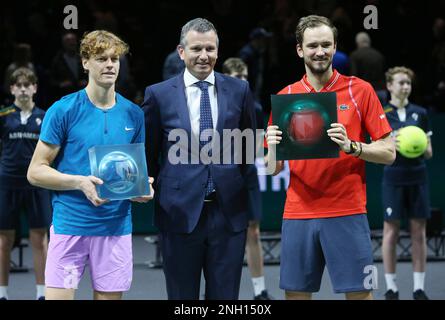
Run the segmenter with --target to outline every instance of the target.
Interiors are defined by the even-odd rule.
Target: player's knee
[[[285,292],[285,296],[286,300],[311,300],[312,298],[312,293],[308,292],[289,291],[286,290]]]
[[[259,226],[256,224],[251,224],[253,225],[249,225],[247,233],[247,241],[251,242],[255,242],[259,241],[260,237],[260,233]]]
[[[345,294],[347,300],[373,300],[372,292],[370,291],[362,291],[360,292],[350,292]]]
[[[415,234],[416,235],[421,235],[426,233],[426,220],[424,219],[412,219],[410,225],[410,231],[411,235]]]
[[[75,291],[74,289],[68,289],[56,288],[46,287],[45,290],[45,299],[48,300],[72,300],[74,299]]]
[[[391,244],[395,244],[397,242],[399,235],[399,228],[394,226],[390,226],[390,227],[385,228],[383,236],[385,240]]]
[[[0,236],[0,252],[6,252],[11,250],[12,244],[8,241],[6,239],[2,239]]]
[[[31,248],[34,250],[42,251],[43,250],[46,248],[46,244],[43,240],[39,241],[38,241],[34,239],[33,241],[30,241],[31,244]]]
[[[415,230],[411,230],[411,238],[412,242],[422,243],[426,241],[426,235],[425,230],[421,229],[417,229]]]
[[[47,246],[47,234],[45,230],[30,230],[30,241],[31,245],[34,250],[42,250],[46,248]]]
[[[122,292],[103,292],[95,290],[94,293],[94,300],[121,300],[122,298]]]
[[[4,252],[9,251],[12,249],[14,242],[14,237],[13,233],[7,232],[1,232],[0,235],[0,251]]]

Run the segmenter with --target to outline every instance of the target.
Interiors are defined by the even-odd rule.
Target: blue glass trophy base
[[[93,147],[88,150],[90,162],[91,174],[103,180],[103,184],[96,187],[99,197],[103,199],[116,200],[128,199],[150,194],[145,154],[145,148],[143,142],[138,144],[118,145],[101,145]]]

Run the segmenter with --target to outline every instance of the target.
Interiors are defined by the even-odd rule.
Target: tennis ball
[[[415,158],[421,156],[425,151],[427,147],[428,141],[427,137],[424,131],[420,128],[416,126],[408,126],[400,129],[398,133],[397,139],[399,140],[399,153],[403,156],[407,158]]]

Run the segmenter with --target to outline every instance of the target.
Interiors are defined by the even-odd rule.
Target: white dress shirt
[[[184,74],[185,93],[190,120],[192,133],[197,137],[199,137],[200,119],[200,106],[201,90],[194,84],[200,81],[189,72],[186,67]],[[210,75],[203,81],[209,82],[208,90],[211,108],[213,127],[215,129],[217,124],[218,116],[217,98],[217,94],[215,84],[215,76],[213,70]]]

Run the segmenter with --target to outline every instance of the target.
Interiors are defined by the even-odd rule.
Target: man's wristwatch
[[[355,154],[358,150],[358,146],[356,141],[350,140],[350,148],[349,152],[344,152],[347,154]]]

